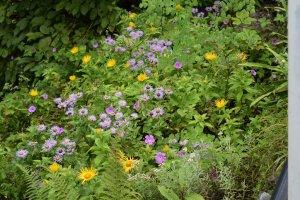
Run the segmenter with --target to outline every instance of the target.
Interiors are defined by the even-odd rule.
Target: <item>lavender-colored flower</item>
[[[162,99],[164,97],[164,93],[162,91],[158,91],[156,90],[154,94],[154,97],[157,99]]]
[[[84,95],[83,94],[82,92],[78,92],[77,94],[76,92],[76,98],[80,98]]]
[[[69,96],[68,100],[67,101],[69,106],[73,107],[75,105],[76,101],[76,96]]]
[[[200,146],[200,144],[199,143],[195,143],[193,146],[193,148],[196,148]]]
[[[189,141],[185,139],[184,141],[180,141],[179,143],[181,146],[185,146],[188,142]]]
[[[74,147],[76,146],[76,142],[72,141],[74,142],[69,142],[68,145],[69,148]]]
[[[74,115],[74,109],[72,108],[68,108],[68,110],[64,113],[67,115]]]
[[[129,26],[125,29],[129,32],[130,32],[134,29],[130,26]]]
[[[58,50],[56,48],[52,48],[52,52],[54,53]]]
[[[113,95],[118,98],[122,96],[122,92],[118,91],[120,92],[117,92]]]
[[[122,112],[118,112],[115,114],[115,118],[118,119],[122,118],[123,117],[123,113]]]
[[[61,130],[59,126],[52,126],[50,130],[50,131],[53,136],[58,135],[59,135]]]
[[[206,15],[205,14],[204,12],[199,12],[197,15],[197,17],[202,18]]]
[[[36,111],[36,107],[35,106],[31,106],[28,108],[28,112],[32,113]]]
[[[99,123],[100,126],[105,129],[110,127],[111,123],[111,122],[110,118],[106,118],[104,121]]]
[[[177,69],[181,69],[182,67],[182,63],[177,61],[176,63],[175,61],[174,67]]]
[[[117,42],[110,37],[112,36],[108,36],[105,40],[105,43],[111,46],[114,46],[116,43]]]
[[[114,112],[115,110],[113,106],[109,106],[106,108],[106,112],[110,115],[114,115],[116,113]]]
[[[153,58],[155,57],[154,53],[150,52],[147,54],[147,57],[148,59]]]
[[[144,88],[144,90],[149,92],[153,90],[153,87],[150,85],[146,85]]]
[[[133,107],[134,110],[137,110],[140,106],[140,102],[138,101],[136,102],[135,103]]]
[[[119,135],[120,137],[124,137],[125,133],[125,132],[126,131],[122,130]]]
[[[59,108],[66,108],[68,103],[67,101],[63,101],[65,102],[61,102],[56,106]]]
[[[107,95],[104,95],[103,98],[103,100],[109,100],[111,97]]]
[[[137,60],[137,64],[139,67],[143,67],[144,65],[144,61],[143,60],[139,60],[138,62]]]
[[[170,95],[174,93],[173,92],[171,89],[166,89],[165,91],[165,95],[166,94]]]
[[[142,94],[144,95],[140,95],[140,99],[143,101],[146,101],[150,99],[150,97],[146,94]]]
[[[93,48],[98,48],[99,44],[98,43],[94,43],[93,46]]]
[[[164,113],[164,110],[161,108],[156,108],[152,110],[154,111],[152,112],[154,112],[156,116],[161,115],[165,114]]]
[[[124,100],[120,100],[118,103],[119,106],[123,107],[127,105],[127,102]]]
[[[156,88],[156,92],[157,91],[163,92],[164,90],[165,89],[161,86],[160,86]]]
[[[154,118],[155,117],[157,116],[156,112],[153,110],[151,111],[150,111],[149,115]]]
[[[134,65],[130,67],[130,70],[135,71],[137,71],[139,67],[137,66],[139,65]]]
[[[166,159],[166,154],[161,152],[157,152],[155,158],[156,163],[160,165],[164,163]]]
[[[181,158],[185,155],[185,152],[183,151],[179,151],[178,153],[178,157]]]
[[[257,75],[257,72],[253,69],[251,70],[250,71],[253,76],[255,76]]]
[[[20,150],[16,152],[16,156],[20,158],[25,158],[28,154],[29,152],[26,150],[22,150],[24,149]]]
[[[95,122],[97,119],[95,115],[90,115],[89,117],[88,115],[88,120],[91,121]]]
[[[226,25],[230,22],[229,21],[225,19],[224,21],[223,19],[223,24]]]
[[[84,116],[88,114],[88,110],[86,108],[82,108],[78,110],[78,112],[80,116]]]
[[[66,138],[64,138],[61,143],[62,145],[67,146],[68,146],[68,145],[70,141],[70,139]]]
[[[43,99],[46,100],[48,99],[48,96],[45,92],[42,96]]]
[[[62,98],[54,98],[53,101],[57,104],[59,104],[62,100]]]
[[[43,124],[41,124],[36,127],[36,128],[38,131],[42,131],[46,130],[46,126]]]
[[[57,143],[57,141],[55,139],[51,138],[47,140],[46,139],[45,144],[47,144],[51,146],[51,148],[55,146]]]
[[[172,41],[166,41],[165,43],[165,47],[166,45],[167,47],[172,45]]]
[[[99,114],[100,121],[101,120],[103,120],[107,118],[107,114],[103,113]]]
[[[278,40],[274,39],[271,41],[272,46],[273,45],[274,45],[278,44]]]
[[[138,114],[136,113],[132,113],[131,116],[132,117],[135,119],[139,118],[138,117]]]
[[[29,141],[28,144],[28,146],[36,146],[38,143],[39,142],[33,141]]]
[[[46,143],[44,145],[43,143],[42,150],[45,152],[47,152],[51,150],[53,146],[49,145],[51,144]]]
[[[144,31],[140,31],[140,30],[136,32],[139,37],[142,37],[144,33],[142,32]]]
[[[151,72],[152,73],[150,69],[147,69],[145,72],[148,77],[151,76]]]
[[[59,155],[56,155],[53,157],[53,161],[57,163],[61,163],[63,161],[63,157]]]
[[[131,67],[132,66],[136,64],[136,60],[134,59],[130,59],[129,61],[128,59],[128,63]]]
[[[146,135],[145,138],[145,140],[144,140],[146,144],[151,145],[155,142],[155,138],[151,135]]]
[[[72,148],[68,148],[66,152],[67,155],[71,155],[75,153],[75,150]]]
[[[211,12],[212,11],[212,7],[209,6],[204,9],[208,12]]]
[[[198,13],[199,9],[198,11],[198,8],[192,8],[192,13],[194,14]]]
[[[65,149],[60,147],[56,149],[56,154],[59,155],[64,155],[65,153]]]
[[[111,134],[115,134],[117,131],[117,129],[113,127],[109,129],[110,133]]]
[[[123,125],[123,121],[115,121],[114,124],[115,127],[119,127]]]
[[[170,139],[169,142],[169,144],[177,143],[177,140],[175,139]]]

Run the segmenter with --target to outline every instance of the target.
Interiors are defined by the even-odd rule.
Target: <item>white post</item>
[[[289,65],[288,82],[288,154],[288,194],[289,200],[300,200],[300,0],[289,0],[288,3],[288,59]]]

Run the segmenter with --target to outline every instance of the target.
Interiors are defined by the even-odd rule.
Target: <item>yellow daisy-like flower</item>
[[[82,63],[85,64],[87,64],[89,61],[90,63],[90,61],[92,57],[89,55],[85,55],[82,59]]]
[[[96,128],[95,131],[98,135],[99,134],[103,131],[99,128]]]
[[[140,76],[139,74],[137,78],[138,80],[139,81],[143,82],[144,81],[148,78],[146,74],[140,74]]]
[[[135,23],[133,22],[129,22],[129,26],[131,27],[135,27]]]
[[[109,59],[107,62],[107,67],[114,67],[116,64],[116,60],[114,59]]]
[[[75,75],[71,75],[70,77],[69,75],[69,80],[72,81],[73,81],[77,78],[76,77]]]
[[[33,97],[36,97],[38,94],[38,90],[34,89],[32,89],[31,91],[30,89],[29,95]]]
[[[215,101],[215,105],[217,108],[221,108],[226,107],[224,106],[228,103],[227,102],[224,98],[220,99]]]
[[[170,149],[171,148],[167,145],[165,145],[163,150],[165,151],[169,151]]]
[[[123,162],[123,168],[126,173],[127,173],[132,170],[133,170],[136,165],[138,164],[138,160],[137,160],[130,158],[125,158],[125,160]]]
[[[82,183],[87,182],[93,179],[97,174],[97,173],[96,169],[95,169],[91,167],[92,168],[85,168],[81,169],[81,171],[78,176],[80,180],[81,178],[82,182]]]
[[[134,18],[138,15],[135,13],[130,13],[129,16],[129,18]]]
[[[239,53],[238,52],[237,57],[241,62],[247,61],[246,60],[248,57],[248,55],[244,53]]]
[[[61,166],[55,162],[49,166],[49,169],[54,172],[59,170]]]
[[[176,4],[175,9],[176,7],[176,11],[177,10],[183,9],[182,8],[181,4]]]
[[[74,54],[78,53],[79,49],[79,48],[75,46],[76,47],[74,47],[70,50],[72,54]]]
[[[213,61],[217,59],[217,54],[216,54],[213,52],[208,52],[207,54],[206,52],[204,56],[207,61]]]

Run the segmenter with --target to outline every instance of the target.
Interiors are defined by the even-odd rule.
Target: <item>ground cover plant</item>
[[[233,1],[206,1],[142,0],[127,11],[114,2],[107,7],[116,11],[111,26],[92,18],[94,7],[84,8],[83,1],[73,1],[71,8],[64,1],[51,8],[58,12],[65,8],[77,20],[89,13],[89,20],[96,21],[87,32],[84,22],[70,29],[70,41],[39,47],[40,41],[48,37],[55,38],[50,32],[38,38],[37,43],[30,43],[30,39],[24,40],[23,48],[17,49],[18,57],[12,59],[9,55],[2,55],[4,63],[14,68],[17,81],[7,79],[1,93],[0,116],[1,126],[0,133],[0,198],[7,199],[165,199],[171,200],[226,199],[256,199],[261,191],[272,192],[279,172],[287,157],[287,74],[286,1],[273,1],[268,4],[255,0]],[[10,14],[5,14],[0,21],[9,20]],[[26,57],[34,57],[25,64],[21,61]],[[102,28],[98,32],[93,30],[98,24]],[[7,4],[1,10],[18,4]],[[77,30],[79,25],[85,27]]]

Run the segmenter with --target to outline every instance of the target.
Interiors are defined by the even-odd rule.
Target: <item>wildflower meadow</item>
[[[0,61],[1,65],[0,138],[0,199],[19,200],[25,199],[82,200],[96,199],[105,200],[217,200],[256,199],[261,192],[272,193],[281,169],[287,158],[287,4],[284,0],[263,1],[257,0],[184,0],[99,1],[67,0],[50,2],[28,1],[10,1],[0,1]]]

